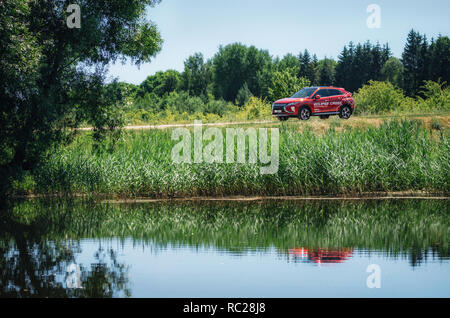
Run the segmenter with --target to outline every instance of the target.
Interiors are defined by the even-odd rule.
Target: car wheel
[[[281,116],[277,118],[281,121],[287,121],[288,119],[287,115],[286,117],[281,117]]]
[[[302,107],[299,111],[299,119],[302,120],[309,120],[311,115],[311,113],[310,109],[306,107]]]
[[[340,118],[345,119],[349,119],[352,113],[352,112],[349,106],[345,105],[346,106],[341,107],[339,115]]]
[[[329,117],[329,115],[322,115],[321,114],[320,119],[328,119]]]

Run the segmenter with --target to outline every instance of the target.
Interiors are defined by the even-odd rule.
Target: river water
[[[207,202],[114,204],[75,200],[30,200],[10,203],[0,213],[0,296],[5,297],[450,297],[449,231],[450,217],[447,200],[422,200],[398,199],[394,200],[365,200],[349,201],[331,200],[315,201]]]

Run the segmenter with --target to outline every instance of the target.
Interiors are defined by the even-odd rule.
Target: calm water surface
[[[57,202],[33,201],[15,202],[2,211],[0,219],[0,296],[7,297],[268,297],[450,297],[450,270],[448,236],[450,220],[447,200],[407,200],[371,201],[295,202],[291,201],[242,203],[219,202],[211,203],[152,203],[127,205],[61,201]],[[370,264],[378,265],[380,288],[368,288],[367,281],[374,273],[366,271]]]

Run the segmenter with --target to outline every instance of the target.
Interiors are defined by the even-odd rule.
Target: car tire
[[[282,121],[287,121],[288,119],[287,115],[285,118],[285,116],[281,116],[277,118],[279,119],[277,120]]]
[[[300,120],[309,120],[311,116],[311,112],[309,108],[304,106],[305,107],[300,108],[298,114],[299,121]]]
[[[321,114],[320,119],[328,119],[329,117],[329,115],[322,115]]]
[[[342,119],[349,119],[352,114],[352,110],[351,109],[348,105],[343,105],[345,106],[342,106],[339,113],[339,117]]]

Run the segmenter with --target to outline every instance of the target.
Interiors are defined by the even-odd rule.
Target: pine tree
[[[312,62],[310,63],[311,67],[311,78],[309,78],[310,81],[312,85],[318,85],[319,72],[318,65],[318,59],[316,54],[313,54]]]
[[[324,86],[333,85],[335,81],[334,79],[335,77],[335,66],[336,62],[333,60],[326,57],[324,59],[319,62],[319,85]]]
[[[338,63],[336,67],[336,76],[335,80],[337,86],[346,87],[344,88],[350,89],[352,58],[351,51],[345,45],[343,50],[338,57]]]
[[[369,78],[371,80],[380,80],[381,76],[381,69],[384,64],[383,57],[382,49],[379,43],[377,41],[377,44],[372,48],[371,53],[371,59],[372,59],[370,67]]]
[[[423,59],[423,39],[421,35],[413,30],[411,30],[408,35],[407,40],[402,57],[402,61],[404,69],[404,87],[405,93],[409,96],[415,96],[419,88],[420,84],[420,77],[421,59]]]
[[[424,81],[429,79],[430,77],[430,68],[429,47],[427,39],[425,35],[424,35],[422,39],[418,64],[418,83],[419,87],[417,88],[419,92],[421,86],[424,84]]]
[[[301,77],[309,78],[308,77],[309,68],[311,61],[311,57],[308,51],[308,50],[305,49],[304,54],[300,53],[299,56],[300,68],[297,76],[300,78]]]
[[[445,36],[439,36],[436,41],[432,41],[429,49],[430,71],[429,75],[431,80],[436,81],[440,80],[448,83],[446,84],[450,84],[450,41],[449,37]]]

